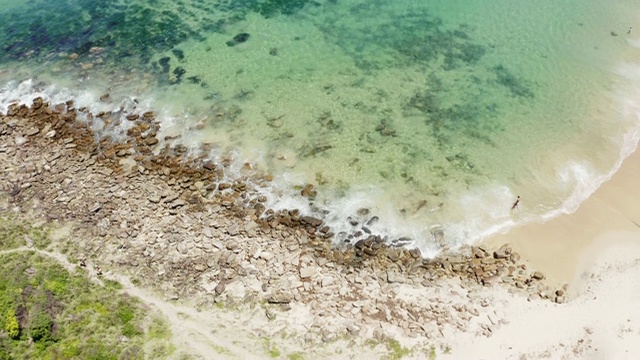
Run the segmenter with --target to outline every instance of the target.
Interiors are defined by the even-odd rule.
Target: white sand
[[[461,359],[638,359],[640,355],[640,240],[640,232],[613,232],[598,239],[591,250],[606,250],[600,253],[596,262],[591,262],[577,280],[581,284],[582,292],[565,305],[539,301],[529,302],[523,298],[508,294],[496,295],[506,306],[502,309],[510,323],[497,328],[491,338],[477,338],[470,334],[461,334],[451,342],[452,353],[444,358]]]

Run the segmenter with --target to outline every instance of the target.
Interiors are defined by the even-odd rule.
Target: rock
[[[320,219],[310,216],[304,216],[300,218],[301,222],[312,226],[315,227],[317,227],[321,225],[323,221]]]
[[[24,144],[28,141],[27,138],[26,138],[22,136],[16,136],[15,139],[15,144],[18,146],[20,146]]]
[[[300,269],[300,277],[304,279],[305,278],[309,278],[316,274],[317,270],[316,268],[312,267],[304,267]]]
[[[186,255],[188,252],[188,248],[186,244],[184,243],[179,243],[177,246],[177,250],[182,254]]]
[[[182,199],[178,199],[169,204],[169,206],[172,210],[173,209],[186,205],[186,202]]]
[[[95,203],[94,205],[89,208],[89,212],[92,213],[99,211],[101,208],[101,207],[100,203]]]
[[[265,311],[265,313],[266,317],[270,320],[272,320],[276,318],[276,314],[275,313],[271,308],[267,307]]]
[[[390,283],[401,283],[404,281],[403,280],[402,276],[398,273],[392,270],[387,270],[386,274],[387,276],[387,282]]]
[[[234,240],[231,240],[227,242],[226,246],[227,250],[228,250],[232,251],[237,249],[239,246],[238,242]]]
[[[559,297],[563,297],[565,294],[564,290],[562,289],[558,289],[557,291],[556,289],[555,295]]]
[[[238,235],[239,231],[239,228],[237,224],[232,224],[234,225],[229,226],[226,230],[229,235],[234,236]]]
[[[40,108],[44,105],[44,100],[40,97],[36,97],[34,100],[33,98],[32,107],[35,111],[36,110]]]
[[[536,280],[541,280],[545,278],[544,274],[538,271],[536,271],[532,274],[532,278]]]
[[[511,249],[508,244],[503,244],[499,249],[494,252],[494,258],[499,259],[507,259],[509,258],[511,253]]]
[[[369,227],[375,224],[379,221],[379,217],[377,216],[373,216],[373,217],[366,221],[364,225]]]
[[[257,229],[259,226],[256,222],[251,220],[244,225],[244,231],[247,233],[249,233]]]
[[[330,332],[328,331],[324,331],[321,338],[324,343],[326,343],[330,342],[334,340],[334,335]]]
[[[34,246],[34,242],[33,241],[30,237],[25,234],[24,237],[26,244],[26,245],[28,248],[32,248]]]
[[[159,143],[159,140],[155,137],[150,137],[146,139],[145,139],[144,143],[148,146],[153,146]]]
[[[399,260],[400,258],[400,254],[398,250],[394,249],[390,249],[387,253],[387,257],[392,261],[395,262]]]
[[[31,128],[26,131],[26,135],[29,136],[33,136],[39,133],[41,131],[38,128],[34,127],[32,128]]]
[[[380,134],[384,136],[395,136],[396,132],[395,130],[389,127],[386,127],[380,131]]]
[[[313,200],[317,196],[317,192],[312,184],[307,184],[301,191],[301,195],[308,198]]]
[[[225,291],[226,287],[226,284],[224,280],[218,283],[214,289],[216,295],[220,295],[221,294]]]
[[[268,299],[268,303],[275,304],[287,304],[291,302],[292,298],[291,294],[285,293],[277,293],[273,295]]]
[[[261,258],[267,262],[271,260],[274,256],[271,252],[263,251],[259,254],[259,258]]]
[[[330,276],[326,276],[325,278],[324,276],[321,282],[321,285],[323,288],[329,286],[335,282],[334,278]]]
[[[55,160],[56,160],[61,157],[62,154],[60,152],[56,152],[50,155],[44,157],[47,162],[51,162]]]
[[[414,248],[410,250],[409,249],[409,254],[415,259],[421,258],[421,252],[419,248]]]
[[[232,47],[238,44],[246,42],[250,37],[250,34],[246,33],[240,33],[235,36],[234,36],[232,40],[227,41],[226,44],[227,46]]]
[[[376,251],[370,248],[364,248],[364,253],[369,256],[374,257],[376,256]]]

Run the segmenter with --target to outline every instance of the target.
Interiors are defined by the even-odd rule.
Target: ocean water
[[[262,189],[272,208],[295,208],[325,218],[342,242],[373,214],[380,218],[368,228],[392,241],[400,238],[421,248],[429,256],[443,248],[478,242],[486,237],[532,221],[541,221],[573,210],[619,167],[622,160],[637,146],[640,124],[640,12],[633,1],[580,0],[523,2],[508,0],[365,1],[361,0],[266,0],[262,1],[140,0],[0,0],[0,103],[3,108],[12,101],[26,101],[41,94],[56,102],[71,98],[96,110],[123,108],[153,109],[160,114],[164,135],[181,136],[177,141],[196,149],[203,143],[215,143],[214,157],[231,157],[239,164],[249,161],[275,176],[271,187]],[[314,183],[320,195],[312,202],[300,195],[300,186]],[[111,95],[108,104],[97,100],[104,92]],[[517,196],[522,197],[517,209],[510,209]]]

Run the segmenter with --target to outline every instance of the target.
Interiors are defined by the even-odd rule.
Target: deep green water
[[[582,0],[522,2],[510,0],[398,1],[172,1],[54,0],[25,2],[0,0],[0,75],[5,86],[3,103],[39,89],[55,99],[70,95],[97,108],[106,105],[91,101],[107,91],[115,101],[135,97],[163,114],[165,134],[180,135],[189,146],[214,141],[221,153],[230,153],[241,163],[249,159],[277,176],[273,189],[265,189],[274,207],[297,207],[322,213],[339,230],[352,231],[346,219],[364,206],[382,218],[371,230],[397,238],[403,235],[417,240],[423,250],[436,251],[433,234],[443,229],[448,246],[476,241],[492,233],[571,211],[619,166],[620,160],[637,144],[638,107],[631,96],[638,93],[638,49],[632,46],[640,34],[639,12],[631,1]],[[314,209],[292,189],[292,185],[315,183],[323,193]],[[45,85],[21,85],[16,85],[27,79],[43,80]],[[517,195],[523,198],[516,212],[509,210]]]

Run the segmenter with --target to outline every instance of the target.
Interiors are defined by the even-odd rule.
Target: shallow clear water
[[[90,101],[106,91],[115,99],[139,98],[163,114],[164,130],[192,146],[210,141],[235,154],[239,162],[254,161],[277,177],[272,189],[264,189],[274,207],[295,207],[322,213],[337,230],[352,230],[346,219],[365,206],[382,218],[371,230],[394,237],[408,236],[429,254],[438,249],[433,233],[443,229],[447,247],[477,241],[489,235],[529,221],[538,221],[573,209],[619,166],[619,162],[637,143],[638,108],[633,99],[638,90],[637,50],[631,43],[640,36],[640,18],[631,1],[578,0],[537,2],[457,0],[423,2],[401,1],[168,1],[58,0],[21,2],[0,0],[0,73],[4,82],[17,80],[3,90],[3,103],[34,87],[15,88],[21,80],[37,77],[55,86],[46,88],[48,96],[74,96]],[[307,183],[318,185],[322,194],[313,207],[292,186]],[[517,195],[523,198],[517,210],[509,210]],[[637,32],[626,32],[636,23]]]

